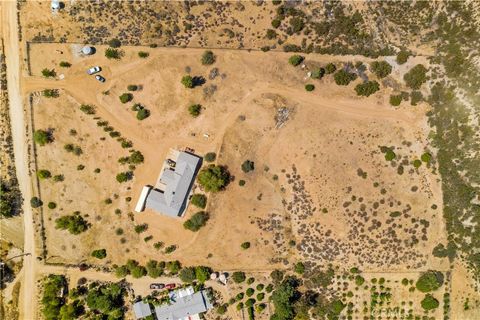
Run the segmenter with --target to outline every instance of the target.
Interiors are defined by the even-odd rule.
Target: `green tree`
[[[76,235],[81,233],[87,230],[89,226],[87,221],[83,219],[84,218],[80,216],[80,214],[76,212],[76,213],[58,218],[55,221],[56,226],[55,227],[56,229],[67,230],[72,234]]]
[[[37,208],[42,206],[43,204],[42,200],[35,196],[31,198],[30,203],[32,208]]]
[[[105,56],[107,59],[111,59],[118,60],[122,58],[123,52],[117,49],[111,48],[107,48],[105,51]]]
[[[205,168],[200,171],[197,178],[200,185],[208,192],[217,192],[224,189],[230,181],[230,175],[228,171],[225,167],[212,164]]]
[[[191,199],[191,203],[196,206],[203,209],[206,207],[207,199],[207,197],[203,194],[194,194]]]
[[[439,301],[430,294],[426,294],[424,298],[421,302],[421,305],[424,310],[429,310],[436,309],[439,305]]]
[[[189,112],[192,117],[198,117],[200,115],[202,107],[200,104],[192,104],[194,105],[190,105],[188,109]]]
[[[209,218],[209,217],[208,213],[202,211],[196,213],[189,219],[185,221],[183,225],[185,229],[195,232],[197,231],[204,226],[205,226]]]
[[[150,113],[151,112],[147,109],[143,108],[137,111],[137,113],[136,118],[141,121],[142,120],[143,120],[149,117]]]
[[[289,63],[293,66],[297,66],[303,62],[304,61],[304,57],[299,55],[292,55],[289,59]]]
[[[61,320],[74,320],[78,319],[85,313],[85,309],[83,305],[80,301],[81,300],[75,300],[71,303],[66,305],[63,305],[60,309],[59,315]]]
[[[303,263],[301,262],[297,262],[294,267],[294,271],[299,274],[303,274],[305,271],[305,267]]]
[[[396,59],[397,63],[401,65],[407,62],[409,55],[410,54],[406,51],[402,50],[397,54]]]
[[[322,79],[326,72],[324,68],[317,68],[313,70],[312,70],[311,74],[311,78],[316,79]]]
[[[434,291],[441,287],[443,283],[443,275],[441,272],[437,271],[427,271],[420,276],[416,283],[416,288],[420,291],[425,293],[427,292]]]
[[[246,277],[245,273],[240,271],[236,271],[232,273],[232,278],[235,283],[241,283],[245,281]]]
[[[188,283],[192,283],[196,278],[195,268],[191,267],[186,267],[188,268],[182,268],[184,269],[180,270],[179,277],[182,282]]]
[[[367,97],[380,90],[379,83],[376,81],[366,81],[366,82],[356,85],[355,90],[358,96],[365,96]]]
[[[353,73],[350,73],[342,69],[341,69],[334,74],[334,79],[336,84],[345,86],[349,84],[350,82],[355,80],[357,77],[357,75]]]
[[[421,85],[427,81],[427,76],[426,74],[428,70],[422,64],[418,64],[414,67],[404,75],[404,79],[408,87],[412,88],[412,89],[416,90],[420,89]]]
[[[241,248],[245,250],[250,248],[251,245],[250,242],[244,242],[241,244]]]
[[[112,48],[119,48],[121,45],[121,41],[119,39],[115,38],[114,38],[110,40],[109,39],[108,45]]]
[[[388,62],[384,61],[375,61],[371,63],[370,68],[371,66],[371,70],[379,79],[384,78],[389,75],[392,71],[392,67]]]
[[[157,278],[161,276],[164,272],[164,269],[161,264],[154,260],[149,260],[146,265],[146,268],[148,276],[152,278]]]
[[[41,146],[43,146],[53,141],[52,137],[50,133],[44,130],[39,129],[34,132],[34,134],[33,138],[35,142]]]
[[[92,250],[91,256],[96,258],[99,259],[104,259],[107,255],[107,253],[105,249],[98,249],[93,251]]]
[[[193,88],[194,86],[193,78],[189,75],[186,75],[182,77],[181,82],[185,87],[186,88]]]
[[[133,177],[133,173],[132,171],[128,171],[126,172],[122,172],[116,175],[116,180],[121,183],[126,182],[132,179]]]
[[[95,107],[91,105],[82,104],[80,107],[80,110],[85,113],[91,115],[96,113]]]
[[[274,284],[278,284],[283,281],[284,276],[284,272],[280,270],[276,269],[277,270],[273,270],[270,274],[270,278],[271,277]]]
[[[209,267],[203,266],[197,266],[195,269],[195,275],[197,280],[201,283],[203,283],[208,280],[212,271]]]
[[[56,76],[56,73],[54,69],[50,69],[44,68],[41,72],[43,76],[47,78],[54,77]]]
[[[204,52],[201,59],[201,63],[204,65],[211,65],[216,62],[216,58],[213,52],[209,50],[208,50]]]
[[[308,92],[310,92],[314,90],[315,88],[316,87],[312,84],[306,84],[305,86],[305,90]]]
[[[334,73],[337,69],[335,64],[331,63],[328,63],[325,67],[326,74],[330,74]]]
[[[137,91],[138,89],[138,85],[128,85],[127,88],[128,91]]]

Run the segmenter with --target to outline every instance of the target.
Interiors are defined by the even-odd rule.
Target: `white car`
[[[96,80],[100,81],[101,82],[105,82],[106,79],[102,76],[100,75],[95,75]]]
[[[100,66],[96,66],[92,67],[87,70],[87,74],[92,75],[101,71],[102,70]]]

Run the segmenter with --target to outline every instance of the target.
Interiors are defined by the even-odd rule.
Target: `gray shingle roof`
[[[169,305],[163,305],[155,307],[155,313],[158,320],[176,320],[184,318],[190,315],[195,315],[206,311],[213,307],[206,296],[204,291],[200,291],[193,294],[182,297],[178,297]]]
[[[137,319],[141,319],[146,317],[152,314],[152,312],[149,304],[142,302],[144,301],[138,301],[140,302],[136,302],[133,306],[135,317]]]
[[[166,185],[164,192],[156,189],[151,190],[146,199],[146,207],[150,208],[158,212],[169,216],[176,217],[181,216],[185,208],[187,197],[193,184],[197,168],[200,162],[200,158],[194,155],[184,152],[179,152],[174,171],[170,168],[165,169],[161,174],[160,181]]]

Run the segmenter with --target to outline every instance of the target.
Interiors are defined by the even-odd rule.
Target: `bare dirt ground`
[[[43,201],[58,203],[55,210],[46,209],[48,222],[62,215],[78,211],[87,216],[92,228],[84,234],[76,237],[55,229],[53,223],[47,223],[48,255],[52,261],[75,262],[85,261],[93,247],[106,248],[111,262],[122,263],[126,256],[144,261],[153,255],[166,259],[179,259],[187,264],[209,264],[216,268],[237,269],[268,269],[300,259],[320,264],[331,261],[351,265],[362,264],[364,268],[397,270],[445,268],[441,261],[424,254],[444,237],[441,220],[439,178],[433,165],[415,170],[409,163],[420,156],[427,146],[428,128],[423,117],[426,107],[392,109],[381,93],[366,99],[355,98],[353,90],[335,85],[330,77],[316,82],[317,90],[310,94],[303,89],[305,72],[287,65],[288,54],[243,53],[231,51],[218,51],[215,66],[221,75],[212,81],[207,78],[211,68],[200,65],[201,50],[163,49],[143,49],[151,54],[145,61],[135,55],[141,49],[124,47],[125,55],[121,61],[109,61],[102,56],[103,48],[98,46],[95,57],[74,58],[76,47],[69,45],[36,44],[31,47],[33,77],[26,82],[25,90],[38,89],[42,86],[61,89],[59,99],[34,98],[35,129],[54,129],[55,142],[38,149],[38,167],[66,176],[64,182],[41,182]],[[173,220],[149,211],[134,215],[134,223],[127,218],[142,186],[153,182],[168,151],[172,147],[192,147],[199,155],[214,150],[219,154],[218,163],[227,165],[236,180],[223,192],[210,197],[209,211],[212,220],[197,235],[182,228],[182,220]],[[113,177],[123,168],[116,160],[127,153],[97,125],[93,117],[104,119],[145,155],[145,163],[136,169],[133,184],[120,185]],[[385,161],[378,146],[394,146],[397,154],[407,161],[405,173],[399,176],[396,168]],[[207,81],[202,87],[187,91],[179,82],[187,66],[191,74],[205,77]],[[275,129],[275,113],[282,105],[292,109],[292,116],[282,128]],[[130,83],[142,86],[130,104],[122,105],[118,98]],[[138,101],[151,110],[151,116],[142,122],[136,120],[130,106]],[[101,65],[107,82],[102,85],[84,73],[90,65]],[[45,81],[36,78],[45,66],[65,75],[65,80]],[[151,247],[157,241],[179,246],[173,254],[163,255]],[[202,116],[193,119],[186,108],[193,103],[203,104]],[[246,158],[256,162],[254,173],[243,174],[239,167]],[[78,157],[63,150],[65,143],[74,143],[82,148],[83,154]],[[84,115],[79,109],[81,102],[97,106],[95,116]],[[148,223],[150,229],[139,235],[133,233],[133,224]],[[309,56],[308,61],[324,64],[333,60],[329,57]],[[64,71],[57,66],[63,60],[73,62],[73,67]],[[214,85],[218,88],[211,97],[206,96],[202,89]],[[250,241],[253,247],[246,251],[239,248],[243,241]],[[389,218],[392,211],[402,211],[401,217]],[[116,237],[115,230],[120,227],[126,232]],[[142,239],[149,235],[155,237],[146,244]],[[365,60],[357,57],[346,57],[346,61]],[[247,181],[244,187],[237,186],[240,179]],[[112,198],[113,204],[104,204],[105,198]],[[196,210],[190,207],[186,217]],[[70,135],[71,128],[77,132],[75,136]],[[290,239],[295,241],[295,246],[289,246]],[[125,197],[135,199],[127,204]],[[86,169],[76,170],[81,163]]]

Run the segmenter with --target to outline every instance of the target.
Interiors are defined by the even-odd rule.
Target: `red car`
[[[171,284],[166,284],[165,287],[167,289],[173,289],[177,286],[176,285],[175,283],[169,283]]]

